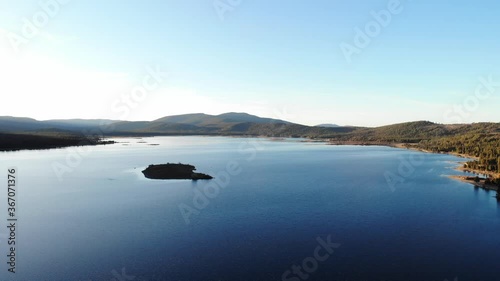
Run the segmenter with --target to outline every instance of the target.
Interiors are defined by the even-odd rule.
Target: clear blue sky
[[[494,81],[500,81],[500,1],[462,1],[400,0],[400,13],[392,14],[390,22],[348,63],[340,47],[342,42],[354,45],[355,28],[364,29],[373,19],[371,11],[387,10],[389,0],[341,1],[337,0],[309,1],[243,0],[225,13],[222,20],[213,3],[234,3],[236,0],[151,0],[147,1],[117,0],[73,0],[59,8],[40,29],[38,34],[21,45],[17,53],[12,46],[12,33],[23,36],[23,18],[32,19],[35,14],[43,10],[38,0],[0,0],[0,81],[4,86],[5,96],[0,106],[0,115],[28,116],[40,119],[63,118],[104,118],[138,120],[152,120],[167,115],[198,112],[216,114],[231,111],[240,111],[312,125],[320,123],[372,126],[416,120],[428,120],[442,123],[490,121],[499,122],[500,86],[483,99],[474,96],[480,77],[492,76]],[[127,110],[115,110],[123,95],[129,95],[148,73],[146,67],[161,69],[169,74],[158,88],[148,93],[146,98]],[[461,111],[455,108],[468,102],[468,106]]]

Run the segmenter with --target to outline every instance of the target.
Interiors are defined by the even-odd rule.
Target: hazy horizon
[[[378,125],[379,126],[364,126],[353,124],[339,124],[331,122],[320,123],[311,125],[307,124],[296,123],[289,120],[281,119],[268,116],[260,116],[252,114],[245,112],[226,112],[219,114],[209,114],[201,112],[197,112],[195,113],[191,113],[171,115],[161,116],[161,117],[149,120],[123,120],[100,118],[65,118],[43,119],[39,119],[28,116],[0,116],[1,117],[26,118],[30,118],[39,121],[55,121],[78,120],[103,120],[121,122],[149,122],[157,120],[166,117],[170,116],[189,115],[202,114],[214,116],[230,113],[247,114],[253,115],[262,118],[268,118],[280,120],[289,122],[301,125],[309,126],[332,125],[336,125],[342,127],[372,127],[372,128],[385,126],[398,124],[410,122],[430,122],[438,124],[451,125],[453,124],[440,123],[429,120],[414,120],[394,123]],[[482,122],[460,123],[453,123],[456,124],[461,124],[484,123],[500,123],[498,122],[480,121]]]
[[[463,1],[456,2],[373,0],[353,3],[349,2],[316,1],[314,5],[300,1],[283,3],[264,1],[149,1],[147,5],[138,1],[107,1],[29,0],[0,4],[0,74],[5,99],[0,106],[1,115],[31,117],[39,120],[56,119],[74,119],[153,120],[165,116],[202,112],[215,115],[227,112],[241,112],[308,125],[329,123],[371,127],[420,120],[442,123],[500,122],[497,112],[500,96],[499,38],[495,36],[500,4],[491,0],[481,4]]]

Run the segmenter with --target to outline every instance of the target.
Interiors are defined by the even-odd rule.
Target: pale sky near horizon
[[[196,113],[218,114],[228,112],[242,112],[309,125],[332,123],[343,125],[374,126],[418,120],[427,120],[440,123],[500,122],[500,102],[500,1],[461,1],[401,0],[399,5],[393,0],[340,1],[198,0],[105,0],[0,0],[0,80],[1,90],[0,115],[31,117],[40,120],[70,118],[101,118],[135,120],[151,120],[169,115]],[[133,92],[139,94],[145,79],[149,86],[154,85],[150,72],[155,69],[168,74],[146,92],[142,99],[134,98]],[[355,44],[356,28],[372,30],[366,45]],[[348,63],[341,47],[342,43],[355,47],[357,51]],[[372,11],[380,15],[378,24]],[[493,80],[483,84],[480,79]]]

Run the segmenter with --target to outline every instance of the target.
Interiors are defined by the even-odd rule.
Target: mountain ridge
[[[79,133],[85,130],[99,130],[104,136],[125,135],[129,134],[136,135],[180,135],[184,134],[191,135],[195,134],[218,135],[247,135],[254,136],[328,138],[338,141],[381,142],[402,142],[415,143],[425,139],[471,133],[500,133],[500,123],[487,122],[467,124],[440,124],[429,121],[418,121],[401,123],[376,127],[334,126],[308,126],[277,119],[260,117],[246,113],[231,112],[217,115],[198,113],[167,116],[150,121],[126,121],[103,119],[54,119],[42,121],[26,117],[0,116],[0,133],[13,133],[20,132],[24,133],[35,132],[42,130],[57,130],[72,131]]]

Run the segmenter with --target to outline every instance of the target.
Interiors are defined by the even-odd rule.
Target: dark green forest
[[[461,154],[478,158],[479,160],[467,162],[467,166],[472,169],[500,173],[500,134],[486,134],[482,133],[472,134],[460,135],[421,141],[417,147],[434,152],[441,152]]]
[[[98,138],[90,137],[80,133],[56,131],[50,130],[42,130],[40,131],[25,133],[0,133],[0,151],[12,151],[28,149],[28,150],[56,148],[74,146],[81,146],[113,143],[109,141],[104,141]]]

